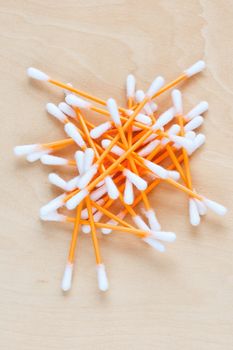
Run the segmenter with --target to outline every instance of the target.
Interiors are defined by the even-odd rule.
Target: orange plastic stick
[[[81,213],[83,205],[83,202],[81,202],[77,208],[77,212],[76,217],[74,220],[74,227],[71,241],[70,246],[68,258],[68,261],[72,264],[74,261],[75,251],[77,243],[79,224],[80,226],[80,221]]]

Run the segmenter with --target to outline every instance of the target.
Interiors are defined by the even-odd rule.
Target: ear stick
[[[27,72],[28,76],[32,78],[37,80],[46,81],[61,88],[77,94],[94,102],[96,102],[102,105],[106,105],[106,102],[104,100],[89,94],[80,90],[74,88],[68,84],[65,84],[56,80],[52,79],[50,76],[45,73],[35,68],[31,67],[27,69]],[[205,67],[205,63],[202,61],[197,61],[196,63],[187,69],[178,77],[169,83],[167,84],[162,88],[162,87],[152,95],[152,99],[153,99],[159,96],[159,95],[173,87],[179,83],[185,80],[202,71]],[[121,108],[120,112],[124,112],[126,110]],[[154,92],[152,90],[152,88],[150,92]]]
[[[75,252],[77,242],[79,225],[81,215],[82,207],[82,201],[77,208],[77,212],[76,217],[74,222],[74,226],[70,247],[67,264],[66,265],[64,274],[62,282],[62,290],[66,292],[67,291],[71,288],[72,276],[73,272],[73,268]]]
[[[139,237],[142,238],[151,237],[149,238],[160,240],[166,242],[173,242],[177,239],[175,233],[171,232],[163,231],[144,231],[139,229],[122,226],[117,226],[109,224],[97,222],[94,223],[97,228],[114,230],[117,233],[125,232]],[[72,223],[76,220],[72,217],[64,216],[63,222]],[[88,224],[89,222],[85,220],[81,220],[80,223],[83,225]]]
[[[94,248],[96,261],[96,265],[98,282],[99,289],[102,291],[107,291],[109,286],[108,285],[108,281],[106,273],[104,263],[103,265],[102,260],[100,254],[95,225],[91,208],[91,205],[89,197],[87,197],[86,200],[89,217],[90,224],[91,228],[91,232],[92,240]]]
[[[172,97],[177,117],[181,132],[181,136],[184,136],[184,123],[183,112],[182,99],[181,94],[179,90],[173,90],[172,95]],[[197,204],[193,198],[189,198],[189,209],[190,223],[194,226],[195,226],[199,225],[200,221],[200,217]],[[182,148],[182,150],[184,158],[184,163],[186,175],[186,182],[189,189],[193,189],[190,169],[188,153],[186,149]]]

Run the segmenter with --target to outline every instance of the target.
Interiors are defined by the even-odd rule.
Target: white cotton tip
[[[48,175],[48,179],[50,183],[64,190],[65,191],[69,190],[67,188],[67,182],[58,175],[55,173],[51,173]]]
[[[92,201],[96,201],[101,198],[101,197],[107,193],[107,189],[105,184],[105,180],[104,182],[104,185],[91,192],[90,197]]]
[[[105,183],[104,179],[103,181],[102,179],[96,186],[96,188],[98,188],[104,185]]]
[[[220,204],[216,202],[211,200],[204,197],[203,196],[203,201],[206,206],[210,209],[217,214],[221,216],[224,216],[227,212],[227,208]]]
[[[118,109],[116,102],[113,98],[111,98],[107,100],[107,107],[112,119],[115,124],[116,125],[120,126],[121,125],[121,121]]]
[[[119,196],[119,192],[117,188],[117,187],[114,182],[110,176],[107,176],[105,179],[105,183],[107,190],[107,192],[110,198],[114,200],[118,198]]]
[[[169,128],[168,133],[170,135],[177,135],[180,131],[180,126],[178,124],[174,124]]]
[[[101,228],[101,232],[106,235],[111,233],[112,231],[112,229],[108,228]],[[108,221],[107,224],[115,226],[119,225],[118,224],[118,222],[112,219]],[[123,219],[124,218],[126,214],[123,212],[121,212],[117,214],[117,217],[121,219]]]
[[[145,114],[149,116],[153,114],[151,113],[153,113],[149,103],[146,103],[144,106],[143,110],[145,113]]]
[[[144,111],[145,109],[146,113],[150,115],[151,114],[155,112],[158,108],[158,106],[153,102],[152,101],[148,102],[144,107]],[[135,95],[136,101],[140,103],[145,97],[145,93],[141,90],[137,90]]]
[[[145,215],[147,218],[149,222],[150,227],[152,231],[159,231],[161,229],[161,225],[159,223],[157,217],[155,213],[151,208],[150,210],[146,210],[144,211]]]
[[[91,232],[91,228],[90,225],[82,225],[81,228],[83,233],[87,234]]]
[[[47,155],[43,155],[40,159],[42,163],[42,164],[49,165],[58,165],[58,166],[62,165],[66,165],[68,164],[68,160],[64,158],[50,155],[46,154]]]
[[[159,76],[152,82],[152,83],[149,88],[146,94],[147,98],[152,98],[154,94],[156,94],[159,90],[164,85],[165,81],[163,77]]]
[[[160,231],[153,231],[152,233],[151,231],[151,236],[155,239],[156,239],[166,242],[171,243],[175,241],[176,239],[176,234],[174,232]]]
[[[150,232],[150,228],[149,227],[139,215],[136,215],[132,217],[132,218],[134,222],[138,228],[144,231]]]
[[[130,74],[127,76],[126,85],[126,90],[127,98],[134,98],[135,94],[136,79],[135,79],[134,75]]]
[[[168,177],[174,180],[174,181],[178,181],[180,179],[180,175],[178,171],[168,171]]]
[[[104,215],[103,212],[97,211],[94,215],[93,217],[94,221],[95,222],[99,222]]]
[[[168,135],[175,135],[179,134],[180,130],[180,126],[177,124],[173,124],[168,131],[167,130]],[[165,146],[166,144],[170,142],[170,141],[167,137],[163,137],[161,141],[161,144]]]
[[[94,176],[97,172],[97,168],[94,164],[91,168],[82,175],[80,177],[78,183],[78,188],[83,189],[88,185],[93,178]]]
[[[141,90],[137,90],[135,96],[137,102],[139,103],[143,101],[145,97],[145,93]],[[143,109],[147,115],[151,115],[153,112],[153,111],[151,107],[151,103],[146,103],[143,108]]]
[[[194,143],[195,142],[190,140],[183,137],[174,135],[170,135],[170,140],[176,143],[187,150],[189,152],[193,149]]]
[[[68,262],[65,268],[65,269],[61,285],[61,289],[65,292],[69,291],[71,287],[73,271],[73,264],[72,264]]]
[[[118,146],[116,146],[116,145],[111,148],[111,153],[115,154],[119,156],[123,155],[126,152],[123,149]],[[107,139],[103,139],[101,142],[102,147],[105,149],[107,149],[111,143],[111,141]]]
[[[137,90],[135,94],[135,96],[136,102],[140,103],[141,102],[144,100],[145,96],[145,94],[143,90]]]
[[[78,185],[78,183],[80,176],[77,176],[71,179],[72,180],[67,181],[67,191],[74,191],[72,190],[77,189]]]
[[[53,150],[45,150],[43,151],[35,152],[28,154],[26,158],[28,160],[26,161],[32,162],[36,162],[34,161],[40,160],[43,155],[47,154]]]
[[[195,149],[199,148],[201,146],[205,143],[206,139],[205,135],[201,133],[199,133],[196,137],[194,141],[194,143]]]
[[[136,121],[146,125],[151,125],[152,123],[152,121],[150,117],[145,115],[146,114],[139,113],[135,118]]]
[[[85,220],[89,218],[89,216],[87,208],[86,208],[82,210],[81,214],[81,218]],[[103,199],[101,199],[95,202],[100,206],[103,206],[105,202]],[[92,206],[92,214],[94,214],[97,210],[96,208]]]
[[[93,216],[94,222],[99,222],[103,215],[104,215],[103,212],[97,211]]]
[[[88,102],[72,94],[70,94],[65,97],[66,104],[67,102],[70,105],[77,107],[81,109],[89,109],[91,108],[91,104]]]
[[[191,225],[196,226],[198,226],[200,222],[200,217],[196,203],[194,199],[192,198],[190,198],[189,201],[189,216]]]
[[[46,216],[47,215],[52,212],[56,211],[56,210],[64,205],[64,200],[66,196],[65,192],[64,194],[60,195],[52,200],[40,209],[40,217]]]
[[[143,141],[142,145],[144,145],[154,140],[155,138],[156,140],[157,135],[153,134],[152,134],[147,138],[146,137],[145,141]]]
[[[94,150],[91,148],[86,148],[85,152],[84,153],[84,171],[88,171],[92,165],[94,160],[95,154]]]
[[[80,191],[75,195],[69,199],[66,203],[66,205],[67,209],[72,210],[76,208],[81,202],[89,193],[87,189],[84,189]]]
[[[105,133],[112,128],[112,123],[108,121],[108,122],[103,123],[94,128],[90,131],[90,134],[91,138],[96,139],[97,139],[103,135]]]
[[[132,130],[134,132],[141,131],[142,129],[133,125]]]
[[[183,108],[182,97],[181,93],[178,89],[174,89],[172,92],[172,99],[175,110],[175,114],[178,115],[182,115],[183,113]]]
[[[76,126],[72,123],[66,123],[64,127],[64,129],[67,135],[72,138],[79,147],[82,148],[86,147],[86,145],[83,139]]]
[[[101,228],[101,232],[106,235],[111,233],[113,229],[109,228],[103,228],[105,227]],[[112,219],[108,221],[107,224],[114,226],[117,226],[118,224],[118,222]],[[120,219],[123,219],[124,218],[126,214],[123,212],[119,212],[116,216]]]
[[[163,179],[169,178],[168,177],[168,171],[164,168],[163,167],[156,164],[148,160],[144,159],[144,163],[149,170],[159,177]]]
[[[162,114],[161,114],[155,123],[152,127],[153,130],[157,130],[162,128],[166,125],[173,119],[174,115],[174,108],[170,108]]]
[[[89,218],[89,214],[87,208],[86,208],[82,210],[81,215],[81,219],[85,220]],[[91,208],[92,210],[92,214],[94,214],[97,210],[97,209],[93,207]]]
[[[195,137],[195,139],[193,141],[193,146],[188,150],[188,154],[191,155],[193,153],[205,143],[206,139],[205,135],[200,133]]]
[[[133,204],[134,200],[134,194],[132,182],[127,178],[126,179],[124,193],[123,198],[125,203],[129,205]]]
[[[188,120],[190,120],[200,115],[201,115],[208,110],[209,104],[208,106],[208,102],[204,101],[201,102],[186,114],[185,117]]]
[[[107,277],[104,264],[98,264],[97,267],[97,271],[98,285],[99,289],[104,292],[108,290],[109,286]]]
[[[95,223],[99,222],[104,215],[103,212],[99,211],[97,211],[93,216],[94,222],[97,222]]]
[[[79,150],[75,152],[75,159],[77,168],[80,175],[82,175],[84,172],[84,152]]]
[[[62,222],[64,222],[66,221],[66,216],[58,213],[57,211],[53,211],[55,212],[51,212],[45,215],[40,215],[40,219],[44,221]]]
[[[149,104],[152,111],[152,113],[153,113],[158,110],[158,105],[152,101],[150,101]]]
[[[190,77],[202,71],[206,66],[205,62],[202,60],[200,60],[198,61],[190,67],[184,71],[184,74],[189,77]]]
[[[205,204],[201,201],[195,198],[194,199],[196,203],[197,208],[199,213],[199,215],[203,216],[204,215],[207,213],[207,208]]]
[[[196,135],[195,131],[189,131],[185,133],[185,137],[190,140],[194,141],[197,135]]]
[[[133,124],[132,130],[133,132],[142,131],[142,129],[137,127],[138,126],[134,126]]]
[[[58,120],[63,123],[66,121],[66,116],[55,104],[51,103],[47,103],[46,106],[46,108],[47,112]]]
[[[151,237],[144,237],[146,238],[141,239],[153,248],[158,251],[162,253],[163,251],[164,253],[165,249],[164,245],[157,241]]]
[[[45,81],[47,81],[51,78],[48,75],[41,71],[35,68],[31,67],[27,69],[27,75],[32,78],[35,79]]]
[[[62,103],[59,103],[58,107],[63,113],[69,117],[70,117],[74,119],[76,119],[77,116],[76,113],[72,107],[71,107],[66,103],[64,102],[60,102]]]
[[[186,124],[184,128],[184,131],[187,132],[191,131],[196,129],[202,125],[204,121],[204,118],[200,116],[196,116],[198,117],[195,117]]]
[[[148,185],[146,181],[136,174],[131,171],[127,169],[124,169],[123,173],[134,185],[139,191],[144,191],[147,187]]]
[[[160,143],[160,141],[159,140],[155,140],[151,142],[143,148],[138,152],[138,155],[142,157],[145,157],[151,153]]]
[[[112,233],[112,229],[108,228],[101,228],[101,230],[102,234],[107,235],[111,233]],[[111,220],[107,223],[111,225],[117,226],[118,223],[115,221],[113,220]]]
[[[101,232],[105,235],[109,235],[112,231],[112,229],[110,228],[103,227],[102,229],[101,227]],[[115,226],[119,225],[118,224],[118,222],[112,219],[108,221],[107,224]],[[125,215],[124,211],[121,211],[121,212],[117,214],[117,217],[120,219],[124,219],[124,218],[126,214]]]
[[[15,146],[13,150],[15,155],[18,156],[28,155],[29,154],[33,152],[39,151],[41,150],[41,146],[38,144],[31,144],[29,145],[25,145]]]

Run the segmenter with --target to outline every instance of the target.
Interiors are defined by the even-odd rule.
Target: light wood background
[[[0,0],[1,141],[1,216],[0,273],[1,277],[0,306],[0,347],[7,350],[122,349],[180,349],[233,349],[232,297],[233,293],[232,236],[232,106],[233,75],[232,71],[233,1],[177,1],[69,0],[63,1],[41,0]],[[177,242],[169,247],[164,255],[157,253],[134,238],[123,235],[99,238],[110,281],[110,291],[106,294],[98,293],[92,245],[89,236],[82,235],[78,251],[73,287],[69,295],[63,297],[60,287],[70,236],[71,227],[48,223],[42,224],[38,218],[39,208],[58,193],[48,184],[47,175],[51,169],[14,158],[12,151],[13,145],[56,140],[63,135],[62,128],[45,113],[45,105],[48,101],[59,102],[62,98],[62,92],[56,88],[29,81],[25,73],[27,66],[38,67],[54,77],[105,98],[115,96],[123,105],[125,77],[130,71],[136,75],[139,87],[145,89],[156,75],[161,74],[168,80],[176,77],[180,72],[198,59],[204,59],[209,67],[206,71],[183,86],[186,111],[201,100],[209,100],[210,106],[202,132],[207,135],[207,143],[192,159],[193,180],[197,190],[229,207],[229,212],[224,219],[209,213],[198,228],[190,228],[187,213],[187,197],[168,186],[162,186],[150,196],[164,229],[177,232]],[[159,101],[169,103],[169,93]]]

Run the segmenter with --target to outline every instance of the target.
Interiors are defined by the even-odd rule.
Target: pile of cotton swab
[[[182,96],[180,90],[173,90],[168,98],[168,110],[162,111],[154,101],[158,96],[203,70],[205,66],[204,61],[198,61],[174,80],[166,84],[163,77],[157,76],[146,92],[137,89],[134,75],[128,75],[126,83],[127,107],[119,107],[114,99],[110,97],[107,101],[75,88],[70,84],[65,84],[52,79],[46,74],[34,68],[29,68],[27,73],[32,78],[50,83],[64,89],[65,100],[57,106],[49,102],[46,107],[48,113],[62,124],[66,138],[48,143],[18,146],[14,150],[16,156],[25,156],[30,163],[39,160],[45,165],[77,169],[76,176],[66,181],[56,173],[49,173],[48,181],[61,190],[61,194],[42,207],[40,211],[40,219],[47,221],[71,222],[73,229],[66,266],[62,282],[62,289],[67,292],[71,287],[75,255],[79,231],[90,234],[94,249],[97,271],[98,286],[101,291],[108,290],[108,281],[100,250],[97,232],[107,235],[113,232],[117,233],[121,232],[136,236],[159,252],[165,252],[165,243],[175,242],[176,236],[173,232],[162,231],[155,211],[149,200],[148,195],[161,182],[166,182],[173,188],[184,192],[188,195],[189,216],[191,225],[198,225],[202,216],[210,209],[220,215],[226,214],[226,208],[200,194],[194,190],[189,161],[192,154],[204,144],[205,136],[197,131],[204,121],[202,114],[208,110],[208,102],[202,101],[189,112],[183,112]],[[85,116],[85,111],[101,114],[107,119],[99,125],[92,124]],[[70,154],[69,159],[59,156],[59,151],[74,145],[78,148],[75,154]],[[61,212],[64,206],[76,214],[68,216]],[[143,204],[141,215],[134,210],[139,202]],[[131,217],[133,225],[124,220],[128,213]],[[118,211],[110,209],[117,200]]]

